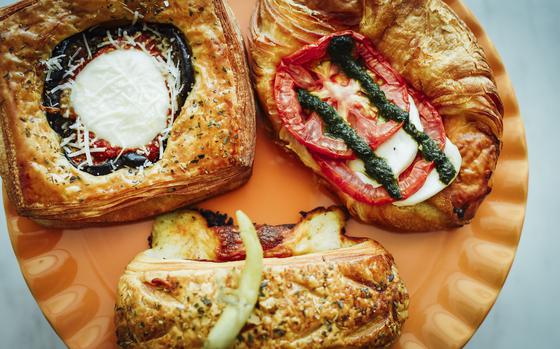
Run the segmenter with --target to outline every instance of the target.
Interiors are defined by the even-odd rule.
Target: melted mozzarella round
[[[97,138],[104,139],[113,145],[125,148],[132,148],[144,146],[154,139],[167,125],[167,121],[170,99],[164,76],[159,69],[153,57],[142,51],[134,49],[116,50],[101,55],[90,62],[77,76],[71,92],[71,100],[72,106],[85,127],[96,134]]]
[[[406,199],[392,203],[397,206],[409,206],[417,204],[430,198],[438,193],[448,186],[442,182],[436,169],[433,169],[429,174],[423,186],[415,193]],[[462,158],[458,149],[448,138],[446,142],[444,150],[445,155],[447,156],[458,174],[460,170],[462,162]]]

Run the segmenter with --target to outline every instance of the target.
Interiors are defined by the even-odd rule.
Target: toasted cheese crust
[[[0,10],[0,125],[2,129],[0,171],[9,197],[20,215],[28,216],[46,225],[81,226],[88,223],[121,222],[141,218],[173,209],[237,187],[249,178],[253,161],[255,142],[255,110],[241,36],[232,14],[224,0],[152,1],[98,1],[26,0]],[[103,176],[93,176],[72,166],[63,154],[60,137],[49,125],[44,111],[41,107],[46,70],[41,62],[49,59],[53,48],[63,40],[94,26],[106,23],[131,23],[135,20],[151,23],[171,23],[183,34],[192,52],[196,82],[173,126],[162,159],[143,171],[121,169]]]
[[[160,216],[155,221],[151,237],[151,247],[154,254],[167,258],[173,258],[197,260],[211,260],[223,262],[245,259],[245,253],[237,227],[231,224],[223,225],[214,225],[209,223],[204,215],[208,216],[206,212],[202,212],[191,210],[182,210]],[[298,224],[272,225],[256,224],[256,230],[266,257],[287,257],[343,247],[348,247],[365,240],[345,236],[343,231],[348,216],[341,208],[335,206],[328,208],[321,207],[305,213]]]
[[[250,48],[254,81],[261,103],[267,113],[281,144],[300,158],[304,164],[321,176],[321,171],[305,147],[298,143],[282,125],[274,98],[273,83],[280,60],[306,45],[334,32],[350,29],[367,36],[379,51],[413,88],[427,96],[442,117],[448,138],[459,148],[463,162],[457,178],[450,186],[430,199],[416,205],[404,207],[389,205],[372,206],[358,201],[325,181],[326,185],[337,194],[353,216],[368,223],[373,223],[397,230],[410,231],[436,230],[464,225],[473,218],[478,207],[492,187],[491,177],[497,162],[501,146],[503,108],[492,73],[484,52],[473,34],[456,14],[442,0],[353,1],[282,0],[258,0],[251,26]]]
[[[390,346],[396,339],[407,316],[408,294],[391,255],[375,241],[347,238],[341,234],[346,220],[340,209],[330,208],[313,211],[295,226],[260,226],[258,233],[261,240],[274,236],[275,246],[263,244],[265,255],[263,280],[257,306],[239,336],[233,348],[311,348],[326,347],[349,348],[382,348]],[[128,266],[119,282],[115,318],[119,345],[123,348],[201,348],[209,332],[227,303],[233,301],[230,290],[237,287],[238,274],[243,266],[238,253],[223,254],[223,245],[229,246],[226,251],[243,249],[236,244],[226,242],[238,239],[232,229],[225,227],[209,227],[200,214],[186,210],[172,221],[156,223],[152,237],[152,248],[138,255]],[[305,244],[315,234],[331,242],[329,247]],[[189,237],[196,229],[210,245],[192,244]],[[186,231],[181,223],[192,222],[193,231]],[[270,258],[282,250],[283,258]]]

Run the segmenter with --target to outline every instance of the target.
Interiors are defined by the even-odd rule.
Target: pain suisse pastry
[[[241,36],[231,12],[223,0],[207,1],[75,1],[42,0],[24,1],[0,10],[0,113],[2,132],[0,169],[6,189],[19,214],[30,217],[46,225],[80,226],[87,223],[129,221],[165,211],[238,187],[250,177],[255,144],[254,108]]]
[[[500,152],[502,131],[502,104],[485,55],[472,33],[444,2],[437,0],[376,2],[368,1],[259,0],[252,19],[250,42],[255,86],[261,102],[282,145],[294,153],[336,193],[355,217],[363,221],[405,231],[424,231],[460,226],[469,222],[484,198],[491,190],[491,178]]]
[[[320,208],[307,213],[298,224],[273,226],[259,225],[255,227],[264,252],[263,267],[256,305],[234,340],[230,348],[387,348],[398,338],[403,324],[408,315],[408,293],[391,255],[379,244],[373,240],[348,238],[343,233],[347,218],[341,209],[333,207],[328,209]],[[212,329],[218,322],[226,307],[239,305],[241,296],[231,291],[239,288],[238,275],[244,264],[245,252],[236,227],[222,217],[206,212],[182,211],[165,215],[156,220],[151,237],[151,248],[139,254],[127,267],[119,281],[115,317],[118,345],[123,348],[202,348],[207,340]]]

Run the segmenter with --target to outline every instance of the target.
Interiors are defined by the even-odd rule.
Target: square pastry
[[[77,226],[92,223],[129,221],[166,211],[230,190],[246,182],[251,173],[255,144],[255,109],[241,35],[230,10],[223,0],[153,1],[89,1],[36,0],[20,2],[0,11],[0,115],[2,132],[0,169],[7,195],[19,213],[46,225]]]

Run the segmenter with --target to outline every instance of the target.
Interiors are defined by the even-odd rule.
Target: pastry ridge
[[[303,45],[312,43],[319,37],[337,31],[351,29],[368,37],[379,51],[412,87],[426,95],[442,117],[447,135],[459,149],[463,159],[463,164],[456,180],[444,190],[428,200],[413,206],[398,207],[393,205],[372,206],[357,201],[341,191],[331,187],[345,204],[353,216],[363,221],[405,231],[423,231],[456,227],[469,223],[485,196],[491,191],[492,183],[491,179],[500,152],[503,127],[502,119],[503,107],[492,72],[483,50],[464,22],[442,0],[403,0],[382,2],[370,0],[341,1],[305,0],[259,0],[252,21],[250,40],[254,84],[261,102],[281,143],[299,156],[305,165],[319,172],[309,153],[282,127],[273,96],[273,82],[277,66],[281,58],[294,52]],[[272,7],[292,19],[273,17],[268,9]],[[305,26],[306,41],[302,41],[301,29],[296,26]]]
[[[129,221],[170,210],[237,187],[246,182],[251,174],[255,144],[255,109],[241,35],[228,5],[222,0],[169,1],[167,6],[159,1],[131,1],[126,3],[110,0],[92,1],[28,0],[0,10],[0,55],[2,59],[0,63],[0,115],[2,130],[0,168],[8,196],[20,215],[28,216],[45,225],[72,227],[86,224]],[[192,50],[195,73],[195,84],[174,124],[162,159],[143,171],[119,170],[104,176],[96,177],[74,168],[65,158],[60,147],[59,136],[50,127],[40,106],[45,71],[39,61],[48,59],[54,46],[66,38],[101,23],[117,20],[132,21],[137,10],[147,23],[172,23],[183,33]],[[220,123],[219,129],[209,122],[209,118]]]

